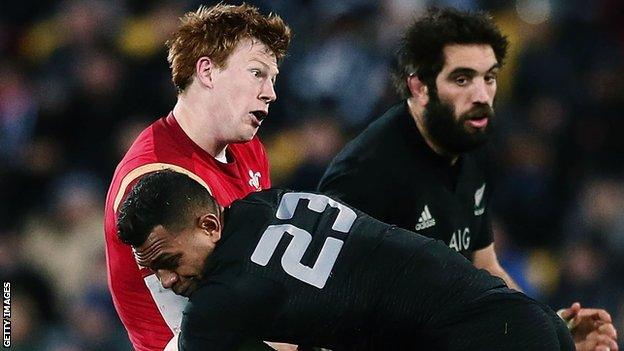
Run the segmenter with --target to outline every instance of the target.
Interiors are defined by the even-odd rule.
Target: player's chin
[[[258,131],[259,127],[254,127],[250,126],[247,128],[239,134],[238,138],[238,142],[247,142],[252,140],[256,135]]]
[[[192,294],[197,288],[197,285],[195,284],[189,284],[189,285],[180,289],[176,290],[174,290],[174,294],[175,293],[178,295],[189,298]]]
[[[476,137],[478,138],[480,137],[489,135],[491,128],[489,125],[487,125],[481,128],[475,128],[471,126],[467,125],[465,125],[463,129],[465,134],[472,137]]]

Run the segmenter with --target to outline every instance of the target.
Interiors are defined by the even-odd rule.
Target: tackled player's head
[[[216,67],[223,68],[228,58],[242,39],[255,39],[266,45],[278,61],[285,56],[291,37],[291,30],[278,15],[272,13],[267,16],[262,15],[257,8],[250,5],[244,4],[238,6],[221,4],[210,7],[200,6],[196,12],[189,12],[181,19],[182,23],[167,43],[168,49],[168,61],[172,70],[172,80],[178,91],[182,92],[191,82],[195,73],[197,60],[202,57],[210,57]]]
[[[177,294],[188,296],[197,288],[197,283],[202,276],[207,257],[212,253],[221,234],[221,221],[219,217],[220,210],[218,205],[207,189],[186,175],[174,171],[166,170],[146,175],[134,186],[121,208],[117,222],[118,236],[121,241],[133,247],[137,261],[142,266],[154,271],[165,288],[171,289]]]

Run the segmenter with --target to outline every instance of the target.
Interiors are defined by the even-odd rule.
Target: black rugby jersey
[[[393,107],[369,126],[340,152],[330,164],[319,184],[319,191],[345,202],[380,220],[445,242],[448,246],[470,258],[473,251],[484,248],[493,242],[488,210],[491,186],[490,165],[486,146],[461,155],[455,165],[451,167],[449,159],[436,154],[425,142],[408,110],[407,102],[403,102]]]
[[[484,349],[485,343],[495,342],[489,337],[469,343],[464,336],[454,339],[454,335],[468,329],[461,326],[486,320],[496,332],[503,330],[503,323],[514,323],[512,316],[497,320],[501,306],[482,314],[484,304],[500,306],[500,300],[513,301],[514,305],[533,304],[521,294],[506,288],[501,280],[473,267],[471,263],[438,241],[383,223],[326,196],[318,194],[287,192],[275,189],[253,193],[241,200],[235,201],[225,214],[224,230],[215,250],[208,258],[202,284],[192,295],[184,313],[179,344],[181,350],[231,350],[242,340],[256,339],[330,348],[336,350],[365,350],[412,349],[412,344],[425,349]],[[455,341],[459,348],[448,346]]]

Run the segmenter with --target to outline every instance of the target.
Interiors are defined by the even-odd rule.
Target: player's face
[[[435,142],[450,153],[456,154],[468,151],[484,143],[491,129],[491,120],[494,116],[493,105],[497,87],[496,79],[499,68],[492,46],[475,44],[467,45],[454,44],[446,46],[444,50],[445,64],[436,79],[436,87],[437,93],[430,94],[430,100],[426,107],[423,120],[426,128]]]
[[[255,135],[262,122],[268,114],[270,103],[276,100],[274,85],[278,72],[276,56],[260,41],[247,38],[241,40],[227,60],[224,67],[215,69],[211,76],[214,86],[214,95],[216,99],[217,109],[223,120],[220,131],[222,138],[228,142],[242,142],[251,140]]]
[[[154,271],[164,288],[170,289],[176,294],[189,297],[195,291],[202,276],[207,258],[214,249],[214,242],[199,228],[190,228],[178,233],[172,233],[161,225],[157,225],[152,231],[143,245],[135,248],[135,256],[139,264]]]

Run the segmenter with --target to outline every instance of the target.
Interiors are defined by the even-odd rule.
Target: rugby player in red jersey
[[[163,289],[153,271],[139,268],[129,246],[122,244],[117,237],[116,219],[119,207],[130,189],[144,175],[161,169],[171,169],[188,175],[208,188],[220,205],[225,206],[249,193],[270,187],[268,160],[263,146],[255,134],[268,113],[270,104],[276,99],[274,85],[278,70],[278,62],[285,54],[290,41],[290,29],[278,15],[263,16],[255,7],[247,5],[235,6],[220,4],[212,7],[202,7],[185,15],[180,26],[167,43],[169,49],[168,58],[172,72],[172,80],[178,91],[177,101],[172,111],[149,126],[139,135],[115,170],[106,200],[105,217],[106,252],[109,284],[115,307],[136,350],[162,350],[179,327],[186,299],[175,295],[173,291]]]

